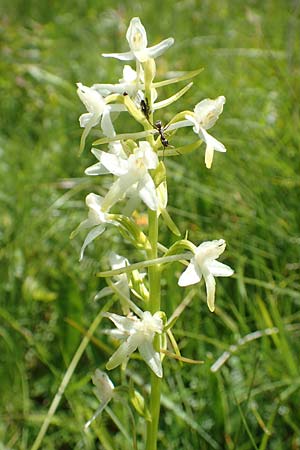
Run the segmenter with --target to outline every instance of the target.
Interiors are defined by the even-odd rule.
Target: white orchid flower
[[[106,373],[98,369],[97,368],[92,378],[93,384],[95,385],[94,392],[100,402],[100,404],[96,411],[90,420],[87,421],[84,428],[87,430],[91,424],[101,413],[106,407],[113,397],[114,393],[114,385]]]
[[[195,254],[191,260],[186,270],[181,275],[178,282],[179,286],[186,286],[196,284],[200,282],[203,275],[205,281],[207,294],[207,302],[209,309],[213,312],[215,308],[215,281],[214,277],[224,277],[231,276],[234,272],[230,267],[215,260],[224,252],[226,245],[225,240],[221,239],[220,240],[206,241],[199,245],[195,250]]]
[[[139,90],[144,90],[144,75],[142,67],[139,74],[128,65],[125,65],[123,69],[123,78],[119,79],[119,84],[102,84],[98,83],[93,85],[92,88],[98,92],[104,97],[112,93],[123,94],[126,92],[130,97],[134,98]]]
[[[163,374],[161,361],[159,352],[154,350],[153,343],[155,333],[161,334],[163,330],[163,323],[158,312],[153,315],[148,311],[146,311],[141,313],[141,319],[133,315],[126,317],[111,313],[105,313],[104,316],[108,318],[114,323],[118,330],[118,338],[124,341],[111,357],[106,365],[107,370],[113,369],[126,361],[131,354],[137,349],[138,349],[142,357],[150,368],[158,377],[162,378]]]
[[[112,57],[117,59],[126,61],[131,60],[137,60],[142,63],[143,63],[152,57],[154,59],[159,56],[171,46],[174,42],[174,38],[169,38],[164,40],[158,44],[151,47],[147,47],[147,35],[144,27],[138,17],[132,18],[128,29],[126,34],[126,38],[129,44],[130,50],[129,52],[121,53],[116,53],[102,54],[102,56],[107,57]]]
[[[104,134],[108,137],[114,137],[116,133],[113,126],[110,115],[111,111],[116,110],[121,110],[120,105],[110,105],[106,104],[105,100],[100,93],[93,89],[89,87],[85,86],[81,83],[77,83],[78,88],[77,93],[79,97],[85,106],[88,112],[83,114],[79,118],[80,126],[85,129],[82,135],[81,140],[80,147],[80,151],[82,151],[84,147],[86,139],[91,129],[97,125],[101,120],[101,127]]]
[[[108,223],[118,225],[116,222],[110,219],[110,215],[106,212],[103,212],[102,209],[103,197],[93,193],[89,193],[86,198],[86,204],[89,208],[88,219],[84,220],[78,227],[75,231],[76,233],[82,229],[92,228],[86,237],[82,246],[80,254],[80,262],[83,258],[85,249],[91,242],[103,233]]]
[[[85,170],[85,174],[90,176],[105,175],[109,173],[110,173],[106,168],[101,162],[101,156],[103,152],[99,151],[98,149],[92,148],[91,151],[96,157],[99,161],[99,162],[89,167]],[[124,152],[123,147],[120,141],[115,141],[108,144],[109,148],[109,151],[105,153],[107,153],[115,155],[120,158],[125,159],[127,159],[126,153]]]
[[[156,168],[159,162],[157,155],[153,150],[150,144],[146,141],[140,141],[139,145],[129,157],[125,159],[121,154],[120,156],[95,149],[93,149],[93,153],[97,158],[102,166],[106,168],[108,172],[118,177],[107,193],[103,200],[102,208],[104,212],[112,207],[115,203],[124,198],[129,192],[131,196],[134,190],[135,190],[144,203],[152,210],[157,210],[158,206],[158,202],[155,184],[151,176],[148,171]],[[97,170],[94,170],[93,174],[97,175]]]
[[[223,106],[226,100],[224,96],[220,96],[213,100],[211,99],[206,99],[200,102],[196,105],[194,109],[194,113],[185,115],[185,117],[193,126],[194,131],[206,144],[205,159],[205,163],[207,168],[211,168],[212,162],[213,160],[214,150],[221,152],[226,152],[226,149],[224,145],[208,133],[206,130],[212,127],[215,123],[223,110]]]
[[[130,297],[130,290],[127,276],[126,272],[122,274],[116,275],[114,276],[115,280],[114,285],[121,294],[125,297],[129,299]],[[113,270],[125,267],[129,265],[128,259],[121,256],[113,252],[111,252],[109,256],[110,265]],[[96,295],[95,300],[103,299],[102,298],[107,296],[113,294],[113,289],[109,286],[102,288]],[[125,301],[121,299],[121,303],[122,309],[123,314],[129,314],[129,306]]]

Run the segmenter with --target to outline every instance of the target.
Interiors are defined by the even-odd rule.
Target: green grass
[[[158,78],[166,71],[205,68],[181,103],[180,109],[190,108],[203,98],[225,95],[227,100],[223,114],[212,134],[228,147],[227,154],[216,154],[212,170],[204,170],[204,150],[167,160],[169,187],[169,211],[183,233],[189,229],[189,238],[196,243],[222,237],[228,244],[224,261],[235,269],[235,278],[219,280],[217,287],[217,309],[214,315],[207,310],[203,285],[173,330],[184,356],[205,361],[203,366],[181,366],[171,359],[165,366],[165,379],[160,427],[160,449],[296,450],[300,448],[300,375],[299,370],[300,290],[299,135],[300,7],[297,1],[269,0],[262,2],[230,0],[165,2],[27,1],[3,2],[0,25],[1,40],[0,77],[1,102],[0,169],[0,380],[0,449],[30,449],[71,359],[82,339],[82,331],[87,329],[101,306],[93,301],[94,294],[105,284],[93,274],[107,267],[106,255],[111,248],[110,236],[117,251],[135,261],[140,257],[112,231],[88,249],[83,263],[77,261],[83,236],[70,241],[69,234],[86,215],[83,197],[93,190],[93,180],[84,176],[84,169],[94,161],[87,150],[79,160],[77,154],[81,131],[77,120],[83,110],[75,89],[75,83],[111,82],[121,77],[121,63],[100,57],[103,51],[126,51],[124,36],[131,17],[138,15],[145,24],[151,44],[173,35],[176,43],[158,62]],[[83,425],[97,405],[89,378],[96,367],[104,368],[108,353],[95,342],[88,346],[69,384],[42,445],[43,449],[131,449],[106,411],[88,435],[83,432]],[[176,278],[182,268],[174,264],[165,274],[164,302],[169,316],[183,298],[183,291],[177,289]],[[214,374],[209,367],[235,343],[237,348],[223,366]],[[274,332],[238,345],[240,339],[256,331],[270,329]],[[112,409],[130,429],[128,411],[112,404]],[[94,337],[112,347],[112,343],[97,329]],[[161,119],[166,122],[177,110],[174,103]],[[160,241],[167,245],[173,242],[163,227]],[[189,137],[180,132],[175,142],[182,145]],[[175,93],[172,86],[163,91],[162,98]],[[137,379],[136,385],[143,393],[144,383]],[[142,425],[138,422],[138,437],[142,441]],[[111,376],[118,385],[118,370]],[[129,365],[133,372],[136,366],[134,359]]]

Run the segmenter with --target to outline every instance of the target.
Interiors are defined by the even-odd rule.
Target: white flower
[[[84,220],[79,226],[76,231],[76,234],[80,229],[93,228],[86,237],[82,246],[80,254],[80,261],[83,259],[85,248],[96,238],[104,232],[106,224],[109,223],[116,225],[118,224],[110,219],[108,213],[102,211],[102,207],[103,197],[93,193],[89,193],[86,198],[86,204],[89,208],[88,219]]]
[[[130,295],[130,290],[127,276],[126,272],[122,274],[116,275],[114,276],[115,280],[114,286],[118,289],[124,297],[129,299]],[[113,252],[111,252],[109,256],[110,265],[113,270],[125,267],[129,265],[128,259],[121,256]],[[105,287],[95,295],[95,300],[101,299],[106,296],[114,293],[113,289],[109,286]],[[121,299],[121,303],[123,314],[129,314],[129,306],[125,301]]]
[[[231,276],[234,272],[230,267],[215,260],[225,251],[226,244],[224,240],[220,239],[221,240],[205,241],[196,248],[194,257],[191,260],[187,268],[181,275],[178,282],[179,286],[186,286],[195,284],[200,282],[203,275],[205,281],[207,294],[207,301],[209,309],[213,312],[215,308],[214,304],[215,300],[215,281],[214,277],[225,276],[223,277]]]
[[[119,79],[119,84],[102,84],[98,83],[93,85],[92,88],[101,94],[101,95],[106,96],[111,93],[124,94],[125,91],[130,97],[134,98],[139,90],[144,90],[144,75],[141,67],[139,77],[136,71],[132,69],[129,65],[125,65],[123,69],[123,78]]]
[[[213,100],[211,99],[206,99],[200,102],[195,106],[193,114],[188,114],[184,117],[192,123],[194,132],[206,143],[205,159],[205,163],[207,168],[211,168],[212,163],[213,159],[214,150],[221,152],[226,152],[226,149],[224,145],[208,133],[206,130],[212,127],[215,123],[223,110],[223,106],[226,100],[224,96],[220,96]]]
[[[111,187],[103,200],[102,207],[103,211],[107,211],[118,201],[124,198],[128,192],[131,196],[134,190],[146,205],[152,210],[157,210],[158,206],[158,202],[156,190],[154,182],[148,171],[157,167],[159,161],[157,155],[153,150],[150,144],[146,141],[141,141],[139,145],[129,157],[125,158],[121,155],[119,156],[115,154],[104,152],[99,150],[93,149],[93,154],[99,159],[101,166],[106,168],[108,172],[119,177]],[[93,170],[93,174],[97,175],[97,170]]]
[[[81,151],[84,147],[85,141],[91,129],[97,125],[101,121],[101,127],[104,134],[109,137],[115,137],[115,131],[113,125],[111,121],[110,114],[112,107],[106,104],[104,98],[100,94],[100,93],[93,89],[83,85],[82,83],[77,83],[78,88],[77,93],[79,97],[84,104],[88,112],[83,114],[79,118],[80,126],[85,129],[82,135],[80,149]]]
[[[86,175],[93,176],[109,174],[110,173],[106,168],[101,162],[101,157],[103,152],[97,149],[93,148],[90,150],[99,161],[98,163],[94,164],[86,169],[85,172]],[[124,152],[123,147],[120,141],[115,141],[113,142],[108,144],[109,146],[109,151],[105,153],[107,153],[115,155],[120,158],[125,159],[127,159],[126,153]]]
[[[136,59],[140,62],[144,62],[151,58],[155,58],[159,56],[166,50],[174,43],[174,38],[169,38],[164,40],[158,44],[151,47],[147,47],[147,35],[144,27],[138,17],[134,17],[136,18],[132,18],[128,29],[126,34],[126,38],[129,44],[130,50],[129,52],[121,53],[117,53],[103,54],[104,57],[112,57],[121,60],[132,60]]]
[[[93,383],[95,386],[94,392],[100,402],[100,404],[96,411],[92,417],[85,425],[85,429],[86,431],[91,424],[106,407],[113,397],[114,393],[114,386],[112,382],[106,373],[98,369],[97,368],[92,378]]]
[[[117,350],[111,357],[106,365],[107,370],[113,369],[126,361],[133,352],[138,349],[142,357],[147,364],[156,375],[161,378],[163,375],[160,354],[154,350],[153,341],[155,333],[161,334],[163,330],[163,324],[158,312],[153,315],[148,311],[146,311],[141,313],[141,318],[134,316],[125,317],[112,313],[105,313],[104,316],[109,318],[115,325],[118,329],[118,338],[124,340],[124,341]]]

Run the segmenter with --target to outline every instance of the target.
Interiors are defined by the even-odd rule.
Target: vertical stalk
[[[147,431],[146,450],[157,450],[157,439],[160,409],[160,401],[161,379],[151,372],[151,382],[150,405],[151,422],[147,422]],[[151,266],[149,269],[149,286],[150,290],[149,305],[150,312],[153,314],[160,309],[161,286],[160,279],[160,270],[159,266]],[[158,227],[158,221],[157,212],[149,210],[148,214],[149,222],[149,240],[151,245],[151,249],[148,253],[149,258],[157,258]],[[159,337],[157,336],[154,341],[154,345],[159,352]]]

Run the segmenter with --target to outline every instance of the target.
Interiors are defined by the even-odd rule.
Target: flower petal
[[[106,169],[112,174],[118,176],[124,175],[127,173],[128,169],[128,164],[127,160],[117,155],[99,150],[97,150],[93,151],[94,154],[99,160]]]
[[[146,173],[143,177],[139,182],[137,188],[140,197],[147,206],[152,210],[156,211],[158,208],[158,202],[155,185],[153,180],[149,173]]]
[[[140,151],[141,150],[143,154],[143,161],[145,166],[148,170],[153,169],[155,169],[158,165],[159,161],[157,155],[153,150],[149,142],[145,141],[140,141],[139,146],[140,150],[136,151],[136,156]]]
[[[194,261],[192,259],[186,270],[182,273],[178,281],[178,285],[183,287],[184,286],[192,285],[197,283],[201,281],[202,275],[199,270],[197,271]]]
[[[195,106],[194,111],[198,121],[203,128],[208,129],[212,127],[216,122],[219,116],[223,110],[223,106],[226,100],[224,96],[220,96],[215,99],[205,99],[200,102]]]
[[[128,61],[130,60],[134,60],[135,58],[133,52],[129,51],[131,52],[117,53],[103,53],[102,56],[105,57],[111,57],[120,60]]]
[[[111,313],[108,312],[103,314],[103,316],[109,318],[122,333],[127,334],[129,335],[130,333],[133,329],[135,324],[136,318],[131,318],[118,315],[119,314]]]
[[[218,258],[224,251],[226,247],[226,243],[224,239],[218,239],[220,240],[206,241],[202,242],[196,249],[196,259],[199,264],[200,264],[205,260],[213,260]]]
[[[161,363],[160,354],[154,350],[152,342],[148,340],[144,340],[139,344],[138,349],[142,357],[147,364],[151,369],[159,378],[163,377],[162,365]]]
[[[82,246],[80,253],[80,257],[79,261],[81,261],[83,258],[86,247],[95,239],[104,232],[105,228],[105,226],[104,224],[100,224],[91,230],[86,237]]]
[[[209,310],[213,312],[215,308],[214,302],[215,304],[215,289],[216,285],[215,280],[212,274],[205,270],[203,274],[205,280],[207,296],[207,302]]]
[[[220,277],[220,276],[223,277],[231,276],[234,272],[232,268],[220,262],[213,260],[215,261],[210,261],[207,263],[207,267],[213,276]]]
[[[158,44],[148,48],[147,50],[149,58],[155,58],[159,56],[164,52],[171,46],[174,44],[174,39],[171,37],[162,41]]]
[[[94,176],[107,174],[110,172],[99,162],[95,164],[91,166],[90,166],[86,169],[84,173],[87,175],[92,176]]]
[[[108,211],[114,204],[123,199],[127,192],[127,191],[136,181],[132,179],[130,172],[129,174],[124,175],[117,179],[110,188],[105,197],[104,198],[102,206],[103,211]]]
[[[116,134],[111,120],[110,113],[110,109],[108,106],[103,112],[101,123],[101,127],[103,132],[105,136],[110,137],[110,138],[115,136]]]
[[[135,18],[132,18],[126,34],[126,38],[129,44],[129,46],[132,51],[132,52],[142,50],[146,48],[147,46],[147,36],[146,31],[139,18],[137,17],[133,17]]]
[[[127,360],[131,354],[135,351],[138,346],[139,340],[138,340],[136,335],[133,335],[128,338],[126,342],[123,342],[113,355],[110,358],[106,365],[106,370],[111,370],[118,366]]]

